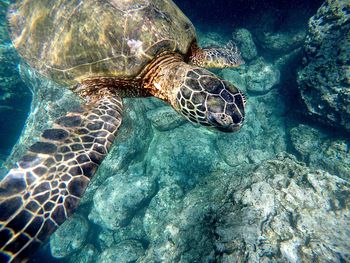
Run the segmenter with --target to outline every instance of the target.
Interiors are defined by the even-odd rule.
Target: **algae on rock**
[[[303,161],[307,163],[311,167],[327,171],[332,174],[336,175],[350,182],[350,141],[345,138],[335,138],[330,135],[325,133],[318,129],[305,125],[300,124],[296,127],[292,128],[290,132],[291,142],[295,150],[300,154]]]
[[[309,26],[309,31],[305,45],[305,67],[299,71],[298,80],[302,98],[307,108],[309,114],[320,121],[329,125],[341,127],[350,132],[350,28],[350,6],[348,0],[326,0],[315,15],[310,19]]]
[[[349,221],[350,211],[348,205],[350,201],[350,184],[343,180],[326,172],[309,169],[304,164],[296,162],[292,156],[282,155],[277,159],[268,161],[262,164],[258,169],[238,182],[232,182],[230,187],[232,192],[232,204],[221,217],[221,222],[216,226],[217,245],[222,253],[222,262],[240,262],[245,260],[251,262],[269,262],[273,261],[300,262],[311,262],[327,260],[334,262],[350,260],[350,228]]]
[[[62,226],[53,234],[50,240],[50,247],[52,256],[59,258],[63,258],[68,256],[75,252],[79,251],[85,244],[87,240],[87,236],[89,229],[89,224],[87,219],[75,213],[71,218],[64,222]]]
[[[156,181],[151,177],[134,174],[122,174],[118,173],[108,178],[98,188],[94,195],[94,205],[90,214],[89,215],[89,219],[100,226],[108,229],[115,230],[121,227],[128,225],[134,216],[152,197],[156,191]]]

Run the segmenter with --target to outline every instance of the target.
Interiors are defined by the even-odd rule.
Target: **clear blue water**
[[[122,128],[121,133],[132,142],[119,138],[122,146],[111,153],[115,155],[97,172],[101,179],[95,186],[100,190],[109,177],[114,177],[118,167],[122,166],[121,173],[132,174],[153,175],[158,172],[156,192],[134,210],[134,217],[141,217],[145,225],[147,210],[162,189],[166,189],[173,184],[179,185],[185,195],[189,195],[207,183],[206,175],[245,172],[237,175],[243,178],[265,162],[284,152],[294,156],[298,161],[305,162],[308,169],[320,169],[346,181],[350,179],[349,134],[346,129],[324,123],[313,116],[306,114],[307,109],[303,103],[297,80],[298,71],[305,65],[304,41],[310,17],[314,15],[324,1],[278,0],[263,1],[217,0],[197,1],[177,0],[176,3],[191,20],[197,29],[200,43],[204,45],[224,44],[232,38],[232,33],[237,29],[248,29],[256,46],[257,55],[252,59],[248,59],[246,65],[236,71],[212,70],[218,75],[241,85],[248,98],[247,123],[237,136],[211,133],[202,128],[195,128],[188,124],[160,131],[154,123],[158,120],[150,116],[160,108],[165,107],[163,103],[155,100],[145,99],[140,103],[131,100],[127,102],[127,121]],[[20,59],[13,47],[7,30],[6,11],[9,1],[0,0],[0,165],[16,153],[10,153],[19,138],[31,109],[32,94],[28,84],[22,80],[19,70]],[[98,262],[97,258],[106,248],[107,237],[104,219],[93,219],[97,193],[94,198],[84,202],[77,212],[89,225],[84,243],[93,245],[97,252],[92,262]],[[64,258],[58,259],[51,256],[50,245],[46,244],[28,262],[78,262],[78,250]],[[235,262],[228,257],[223,261],[223,254],[229,255],[234,253],[228,249],[221,251],[219,245],[214,249],[216,258],[210,260],[194,256],[197,261],[191,261],[188,251],[182,262]],[[145,251],[158,240],[150,238],[153,229],[146,229],[148,235],[138,239]],[[148,124],[149,133],[133,133],[132,128],[139,127],[145,122],[152,122],[152,126]],[[349,207],[346,189],[342,194],[343,207]],[[112,241],[116,243],[116,230],[109,231]],[[212,226],[218,223],[220,219],[207,221]],[[349,258],[339,256],[339,262],[346,262]],[[119,155],[124,154],[128,157],[120,161]],[[51,100],[59,99],[58,93],[52,96]],[[122,148],[133,145],[133,151]],[[315,154],[318,148],[318,143],[321,157]],[[350,255],[350,251],[341,251],[344,255]],[[244,75],[244,82],[236,75]],[[278,257],[271,256],[273,263]],[[140,125],[137,118],[143,118]],[[281,262],[287,262],[288,255]],[[189,252],[194,244],[189,244]],[[296,40],[298,36],[302,36],[300,41]],[[203,147],[194,147],[200,143]],[[51,109],[47,109],[48,113],[52,114]],[[217,241],[214,233],[212,239]],[[345,109],[349,108],[345,101]],[[309,127],[305,132],[303,127]]]

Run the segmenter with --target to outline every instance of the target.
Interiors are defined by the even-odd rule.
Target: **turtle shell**
[[[43,74],[58,82],[71,85],[80,82],[85,79],[99,77],[115,77],[125,79],[131,79],[138,75],[147,64],[158,54],[164,51],[175,51],[185,55],[195,39],[195,31],[191,22],[171,0],[51,0],[20,0],[9,9],[9,21],[13,43],[22,57],[34,68]]]

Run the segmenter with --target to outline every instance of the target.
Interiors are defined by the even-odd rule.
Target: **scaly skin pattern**
[[[243,122],[245,113],[244,111],[245,105],[245,96],[234,86],[225,81],[221,80],[207,70],[199,68],[195,68],[187,71],[185,78],[177,94],[176,98],[180,111],[189,121],[200,124],[204,126],[212,126],[220,129],[219,125],[225,126],[234,123],[239,125],[234,130],[239,129]],[[216,118],[220,119],[220,123],[213,123],[208,116],[209,111],[216,116]]]
[[[187,64],[183,61],[183,57],[178,54],[168,53],[160,55],[151,63],[146,67],[145,73],[142,77],[143,79],[142,86],[155,96],[169,102],[173,108],[186,117],[189,121],[206,126],[211,126],[223,131],[237,131],[242,125],[244,120],[246,99],[243,93],[230,83],[224,80],[219,79],[216,75],[205,69]]]
[[[228,68],[237,67],[245,63],[243,59],[242,60],[241,54],[238,49],[232,41],[230,41],[223,47],[215,47],[201,48],[195,43],[192,45],[190,59],[189,63],[200,67],[209,68]]]
[[[95,97],[91,97],[90,105],[86,106],[82,112],[72,112],[63,117],[57,119],[53,127],[44,131],[39,142],[32,145],[27,153],[6,176],[0,183],[0,262],[23,262],[74,212],[90,181],[111,146],[121,122],[122,101],[119,97],[101,89]]]

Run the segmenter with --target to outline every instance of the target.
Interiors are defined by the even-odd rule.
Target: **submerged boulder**
[[[81,249],[79,253],[75,254],[72,256],[65,258],[71,263],[78,263],[76,262],[83,263],[96,263],[96,259],[98,258],[99,252],[92,244],[89,244],[87,245]]]
[[[157,178],[161,187],[167,185],[178,184],[187,189],[193,188],[200,181],[202,176],[206,174],[219,169],[224,162],[220,159],[215,147],[214,142],[216,134],[203,128],[198,128],[189,123],[184,124],[184,125],[167,132],[156,132],[151,143],[145,160],[147,161],[146,174],[151,177]]]
[[[221,76],[231,82],[244,92],[255,96],[258,95],[263,95],[269,92],[280,83],[281,74],[279,68],[273,64],[268,62],[262,57],[259,57],[247,64],[236,69],[225,69],[220,72]]]
[[[271,90],[275,86],[280,83],[280,73],[279,69],[272,64],[267,62],[261,57],[258,58],[249,65],[249,68],[246,74],[247,88],[247,92],[255,94],[265,94]]]
[[[231,182],[232,198],[232,206],[221,217],[215,229],[216,237],[216,247],[218,252],[222,253],[222,262],[269,262],[273,261],[284,262],[316,262],[326,260],[330,262],[344,262],[350,260],[350,227],[349,222],[350,184],[343,180],[326,172],[309,169],[304,164],[296,162],[293,157],[286,155],[281,155],[278,159],[267,161],[256,170],[244,178]]]
[[[112,263],[116,262],[121,263],[126,263],[135,262],[144,254],[144,250],[142,244],[138,242],[133,240],[128,240],[130,241],[125,241],[118,244],[103,251],[100,255],[98,259],[98,263]]]
[[[350,213],[347,205],[350,201],[350,184],[343,180],[326,172],[310,169],[290,155],[281,154],[278,158],[266,161],[255,170],[244,175],[239,167],[225,173],[213,173],[203,178],[203,182],[187,193],[183,192],[179,186],[174,185],[161,189],[151,201],[144,218],[144,226],[150,243],[145,254],[138,262],[241,262],[245,260],[252,262],[308,262],[326,259],[333,261],[350,260],[350,228],[348,221]]]
[[[339,137],[340,138],[335,138],[328,134],[310,126],[301,124],[291,129],[290,135],[292,146],[300,155],[301,159],[311,167],[324,170],[346,180],[350,181],[350,160],[349,156],[350,152],[350,143],[347,139]]]
[[[107,179],[97,190],[94,195],[94,205],[89,217],[90,220],[103,227],[112,230],[116,230],[120,227],[127,226],[138,211],[141,208],[152,198],[156,191],[156,183],[154,179],[145,176],[125,173],[127,174],[117,174]]]
[[[257,49],[253,39],[252,35],[249,30],[242,28],[241,29],[235,30],[233,33],[233,39],[235,43],[238,47],[240,51],[243,58],[244,59],[249,61],[253,59],[257,56]]]
[[[51,236],[50,243],[51,253],[53,257],[60,258],[66,257],[71,254],[79,250],[84,246],[86,241],[89,228],[88,221],[83,217],[76,214],[71,218],[64,222],[60,228]]]
[[[295,29],[295,30],[275,32],[265,32],[257,35],[257,39],[259,40],[259,44],[266,50],[275,54],[281,55],[289,53],[294,50],[300,47],[303,43],[305,39],[306,33],[304,29]]]
[[[298,74],[298,80],[301,96],[307,108],[308,112],[322,122],[329,125],[342,127],[350,132],[350,8],[348,0],[327,0],[319,9],[316,15],[311,18],[309,22],[309,31],[305,45],[305,66]]]

